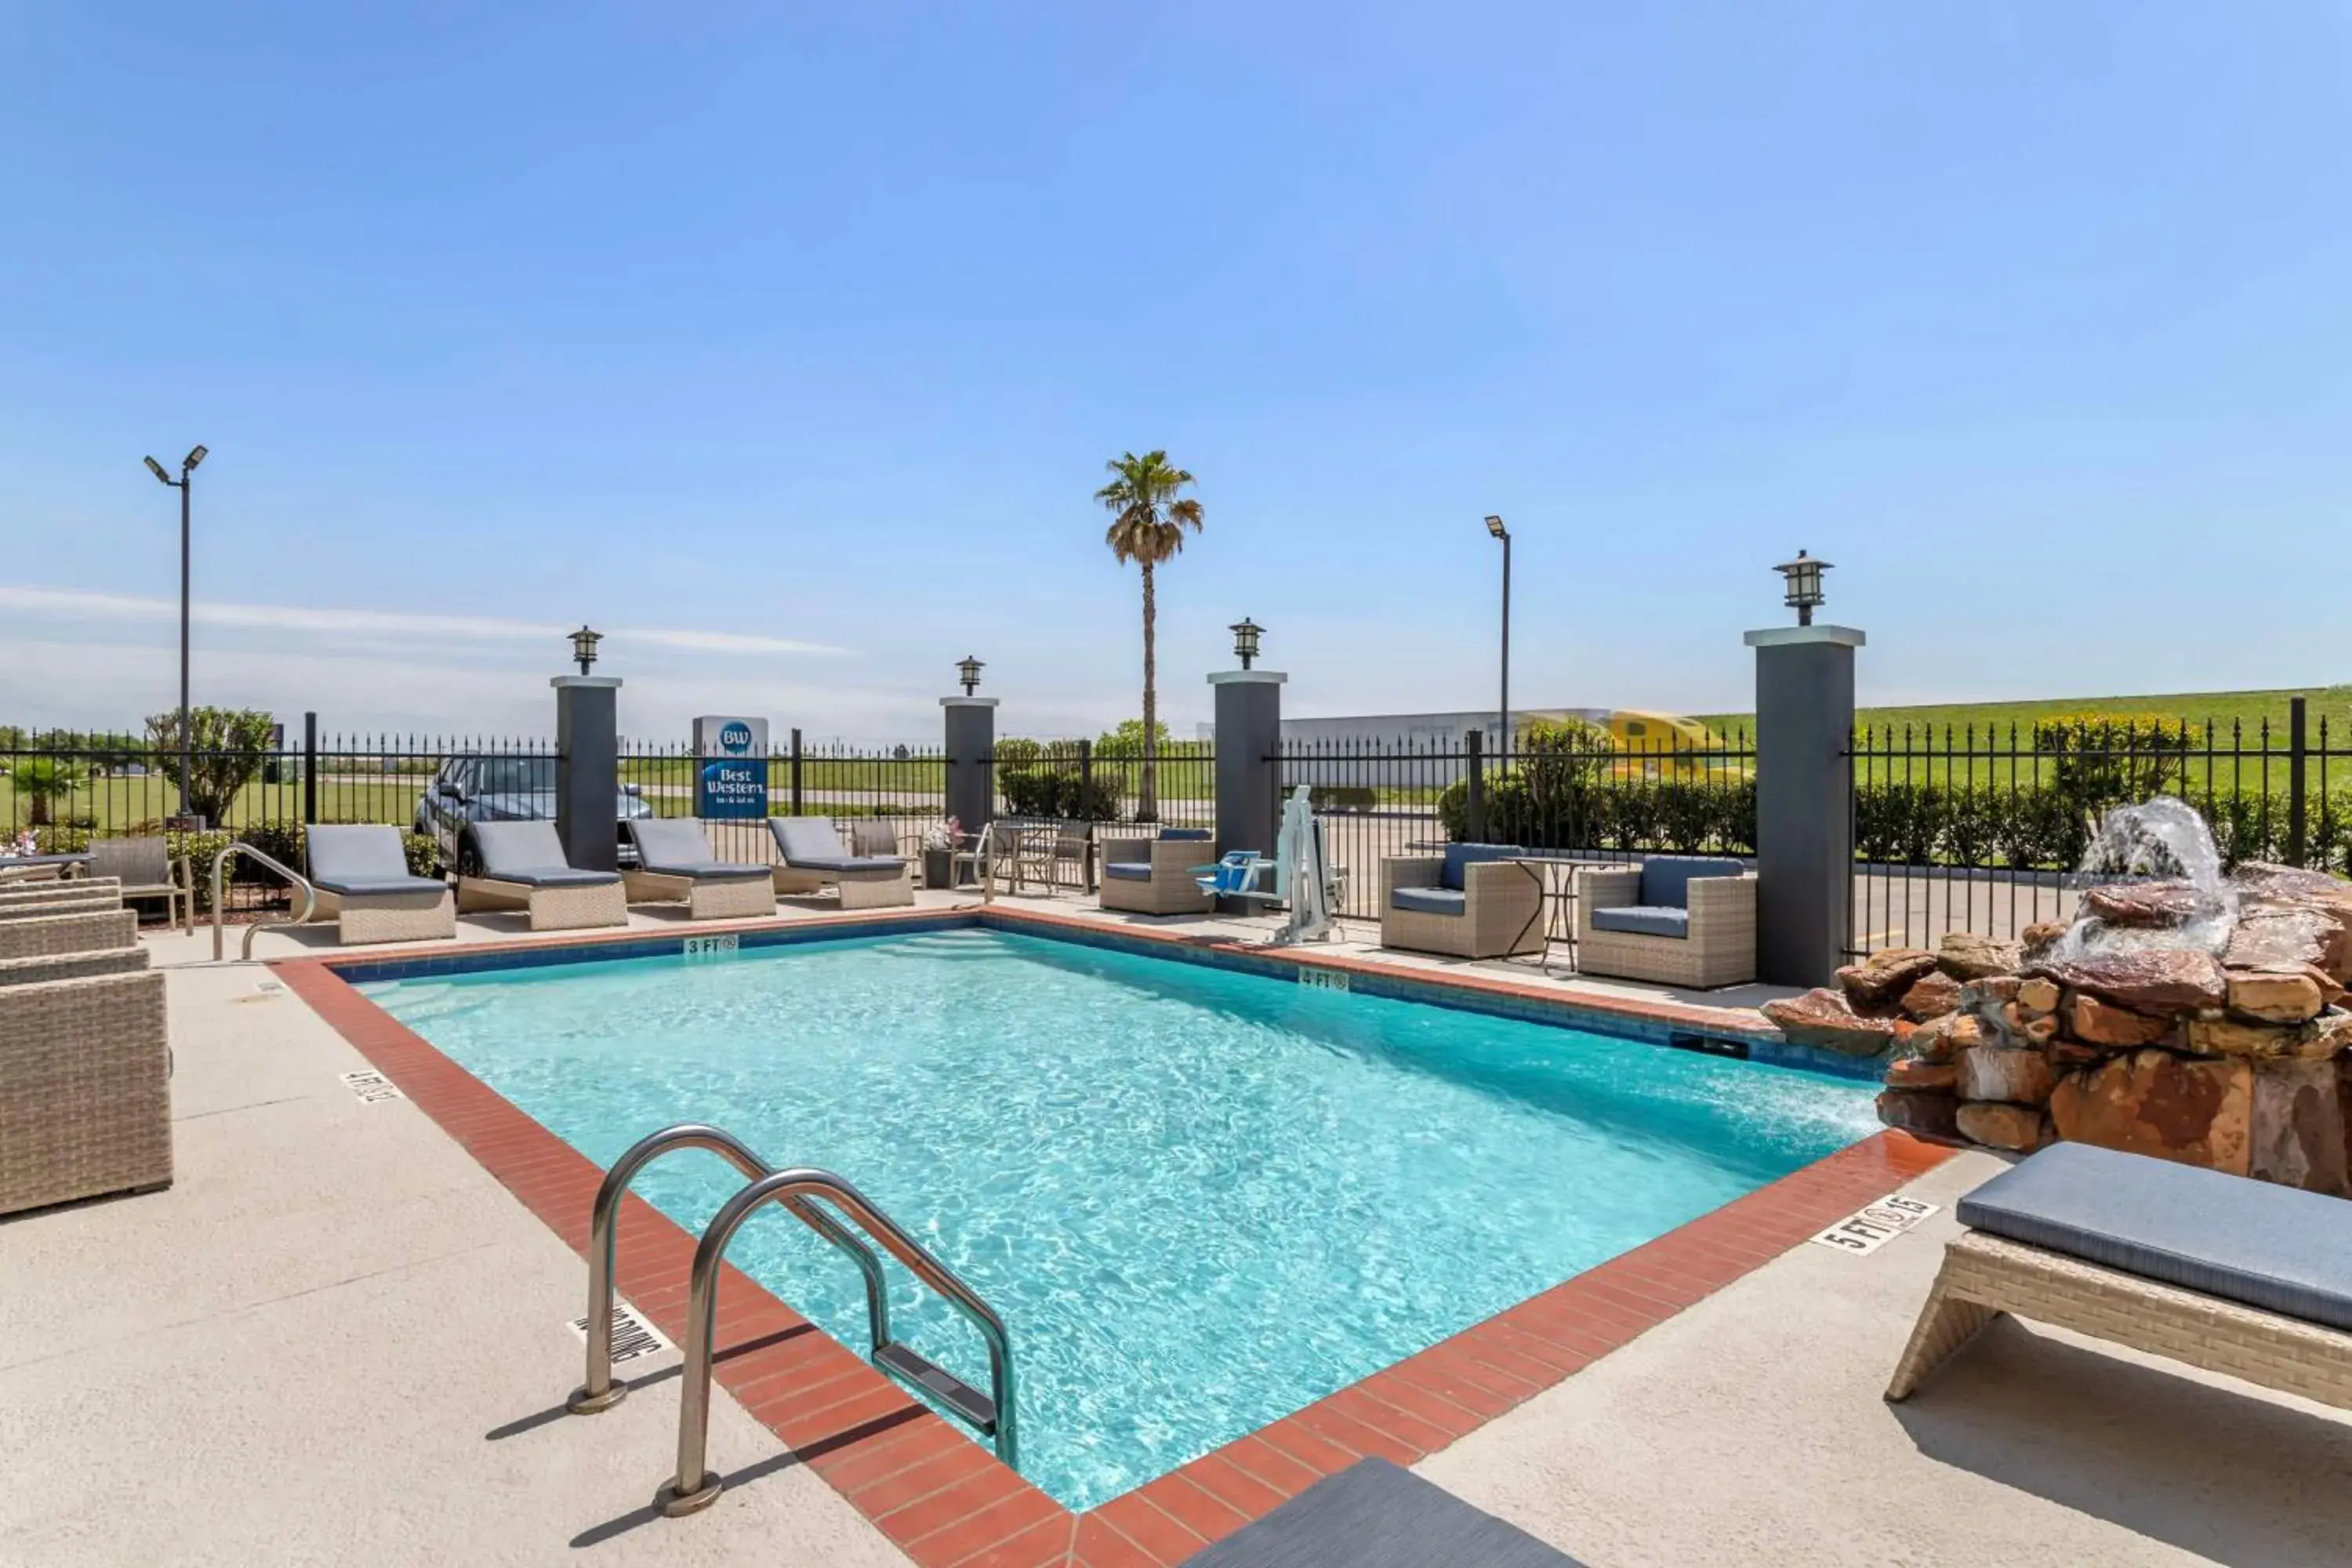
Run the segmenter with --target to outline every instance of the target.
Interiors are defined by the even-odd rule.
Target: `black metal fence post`
[[[1475,728],[1465,732],[1465,836],[1470,842],[1483,843],[1487,841],[1483,759],[1483,733]]]
[[[802,731],[795,726],[791,731],[790,774],[789,773],[791,815],[796,817],[803,815],[803,752]]]
[[[302,820],[306,825],[317,823],[318,716],[315,711],[307,711],[304,716]]]
[[[2287,863],[2297,868],[2305,867],[2307,859],[2307,813],[2306,796],[2307,721],[2306,699],[2300,695],[2290,698],[2289,737]]]

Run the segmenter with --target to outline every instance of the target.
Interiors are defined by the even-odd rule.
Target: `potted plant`
[[[952,889],[956,882],[953,856],[961,837],[961,824],[955,817],[950,816],[923,828],[921,846],[924,884],[928,889]]]

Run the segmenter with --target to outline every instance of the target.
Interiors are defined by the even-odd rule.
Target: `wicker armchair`
[[[1157,916],[1208,912],[1214,909],[1215,899],[1201,890],[1195,868],[1218,859],[1219,848],[1213,837],[1203,830],[1171,830],[1156,838],[1127,837],[1105,840],[1101,847],[1103,864],[1098,902],[1101,909]]]
[[[1381,947],[1481,960],[1544,950],[1543,880],[1514,861],[1528,851],[1507,846],[1454,844],[1442,856],[1385,858],[1381,862],[1380,894]]]
[[[119,881],[121,897],[125,902],[160,899],[163,902],[166,923],[192,931],[194,925],[193,868],[188,856],[172,857],[166,838],[159,836],[95,838],[89,844],[89,876]]]
[[[1576,875],[1577,967],[1580,973],[1634,979],[1696,988],[1711,988],[1753,981],[1756,968],[1756,879],[1737,860],[1662,857],[1623,868],[1580,870]]]
[[[163,974],[152,970],[0,987],[0,1214],[115,1193],[164,1187],[172,1180],[172,1144]]]

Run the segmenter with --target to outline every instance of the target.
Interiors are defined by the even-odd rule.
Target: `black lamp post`
[[[586,677],[597,657],[597,646],[603,635],[591,629],[584,624],[582,627],[569,636],[572,647],[572,656],[579,665],[581,675]]]
[[[1503,552],[1500,651],[1500,746],[1498,763],[1507,765],[1512,740],[1511,721],[1508,700],[1511,557],[1511,536],[1500,516],[1489,514],[1484,519],[1488,533],[1501,543]]]
[[[1242,622],[1234,624],[1229,628],[1234,635],[1234,651],[1242,668],[1246,671],[1251,668],[1259,651],[1260,640],[1265,629],[1245,616]]]
[[[984,663],[975,657],[968,655],[957,663],[958,675],[967,698],[975,692]]]
[[[1779,564],[1775,569],[1784,576],[1786,591],[1783,604],[1798,610],[1798,625],[1807,626],[1811,626],[1813,609],[1825,602],[1821,574],[1832,567],[1831,563],[1811,558],[1801,548],[1794,559]]]
[[[200,828],[203,825],[193,820],[188,808],[188,792],[192,784],[193,749],[190,697],[191,480],[193,473],[209,453],[201,443],[192,448],[184,460],[179,478],[175,480],[152,455],[144,458],[145,465],[159,481],[180,490],[181,516],[180,696],[178,719],[181,746],[181,763],[179,782],[180,816],[184,829]]]

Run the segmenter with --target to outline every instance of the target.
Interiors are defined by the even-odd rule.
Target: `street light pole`
[[[202,444],[193,447],[184,461],[179,478],[174,480],[151,455],[143,460],[159,481],[180,491],[181,528],[181,576],[179,661],[180,687],[178,721],[180,743],[179,816],[184,829],[201,826],[191,819],[187,799],[193,780],[193,741],[191,710],[190,642],[192,553],[191,500],[193,472],[209,453]]]
[[[1501,542],[1503,549],[1500,652],[1500,740],[1498,747],[1498,772],[1507,770],[1511,747],[1512,736],[1508,690],[1509,685],[1511,580],[1511,536],[1500,517],[1490,513],[1485,520],[1489,533]]]

